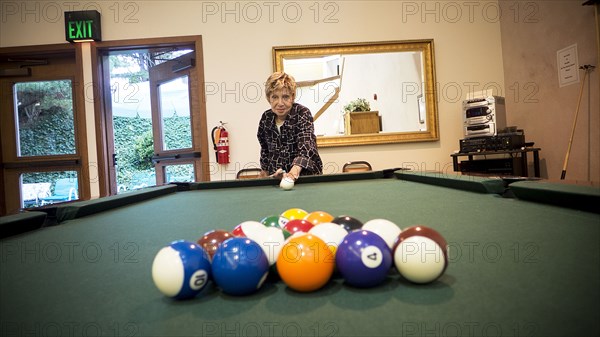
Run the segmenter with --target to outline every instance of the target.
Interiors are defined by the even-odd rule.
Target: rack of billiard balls
[[[291,208],[279,215],[265,217],[260,221],[244,221],[229,231],[218,229],[209,231],[195,242],[183,240],[174,241],[157,252],[152,265],[152,277],[155,285],[164,295],[177,299],[193,298],[212,281],[226,294],[237,296],[247,295],[259,290],[269,274],[274,272],[290,288],[299,292],[312,292],[325,286],[337,271],[348,285],[359,288],[370,288],[382,284],[388,276],[391,268],[395,268],[402,277],[412,283],[425,284],[433,282],[443,275],[448,265],[448,250],[446,241],[442,235],[432,228],[420,225],[402,229],[393,222],[385,219],[373,219],[363,223],[352,216],[341,216],[335,217],[324,211],[307,212],[299,208]]]

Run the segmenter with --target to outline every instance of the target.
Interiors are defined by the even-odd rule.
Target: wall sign
[[[579,67],[578,58],[577,43],[557,51],[557,63],[559,82],[559,87],[562,87],[579,82]]]
[[[101,41],[101,17],[99,12],[95,10],[88,10],[84,11],[72,11],[64,13],[65,19],[65,36],[67,41],[72,42],[78,42]]]

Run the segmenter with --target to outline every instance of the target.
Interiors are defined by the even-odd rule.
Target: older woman
[[[301,175],[322,174],[322,162],[317,150],[316,139],[314,132],[313,119],[310,110],[306,107],[294,102],[296,89],[296,84],[293,77],[283,72],[276,72],[269,77],[265,85],[266,96],[271,108],[263,113],[259,123],[257,136],[261,147],[260,162],[263,177],[272,176],[279,178],[288,177],[295,180]]]

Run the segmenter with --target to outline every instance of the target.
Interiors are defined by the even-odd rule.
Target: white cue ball
[[[280,186],[283,190],[291,190],[294,186],[294,180],[290,178],[285,177],[281,179]]]

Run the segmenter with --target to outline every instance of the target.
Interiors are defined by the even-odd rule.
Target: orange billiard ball
[[[308,292],[318,290],[328,283],[333,273],[335,264],[335,258],[333,253],[322,239],[310,234],[301,234],[303,235],[293,236],[285,243],[280,252],[276,263],[277,271],[279,275],[285,284],[292,289],[301,292]]]

